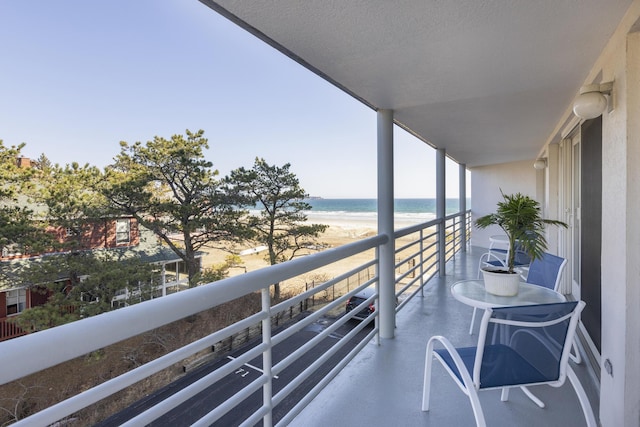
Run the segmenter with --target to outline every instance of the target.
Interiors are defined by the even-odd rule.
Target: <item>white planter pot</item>
[[[513,274],[488,271],[483,268],[482,270],[484,281],[486,291],[492,294],[500,296],[514,296],[518,294],[518,290],[520,279],[520,275],[516,273],[511,273]],[[496,270],[496,268],[492,268],[492,270]]]

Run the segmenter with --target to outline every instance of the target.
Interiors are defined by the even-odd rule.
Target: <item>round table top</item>
[[[483,309],[491,307],[513,306],[565,302],[566,300],[563,295],[553,290],[540,286],[523,282],[519,282],[519,291],[517,295],[513,296],[499,296],[488,293],[485,289],[483,280],[466,280],[457,282],[452,285],[451,290],[452,296],[457,300],[467,305]]]

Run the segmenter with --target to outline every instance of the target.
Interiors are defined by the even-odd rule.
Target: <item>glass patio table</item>
[[[514,296],[499,296],[488,293],[485,289],[483,280],[463,280],[453,284],[451,288],[452,296],[457,300],[465,304],[475,308],[484,309],[491,307],[495,307],[525,305],[554,303],[567,301],[563,295],[553,290],[537,285],[531,284],[524,282],[520,282],[518,294]]]

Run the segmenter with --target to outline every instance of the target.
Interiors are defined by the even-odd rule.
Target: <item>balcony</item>
[[[24,419],[15,425],[43,426],[74,416],[77,412],[166,368],[183,362],[186,358],[215,346],[257,325],[261,331],[261,343],[198,381],[136,415],[125,425],[146,425],[246,364],[263,363],[259,375],[226,401],[188,424],[209,425],[220,419],[249,396],[259,394],[260,403],[244,416],[243,424],[319,426],[334,425],[474,425],[474,419],[468,400],[438,365],[434,370],[431,412],[420,411],[421,386],[426,341],[432,334],[446,335],[455,345],[472,345],[477,336],[467,334],[472,310],[450,297],[449,286],[455,281],[476,277],[480,248],[464,251],[469,212],[396,231],[394,237],[395,294],[398,299],[393,339],[375,339],[376,335],[391,318],[385,313],[384,268],[380,256],[382,247],[390,242],[389,236],[381,235],[285,263],[23,337],[0,344],[0,358],[15,369],[0,372],[0,385],[43,369],[253,292],[261,292],[263,309],[240,321]],[[359,290],[378,283],[380,301],[373,328],[362,322],[284,386],[273,380],[339,327],[352,320],[340,315],[333,324],[288,355],[276,357],[272,349],[292,335],[322,318],[343,311],[346,300]],[[550,426],[581,425],[583,418],[575,393],[568,383],[557,389],[541,386],[535,392],[548,406],[541,410],[520,392],[513,391],[507,403],[501,402],[499,392],[484,392],[481,399],[489,425],[539,425],[541,421]],[[348,270],[343,274],[278,304],[271,304],[269,292],[270,284],[280,282],[365,252],[371,254],[370,260]],[[304,396],[296,395],[296,388],[305,383],[316,368],[338,352],[359,331],[366,332],[366,338],[339,360],[336,367]],[[321,294],[332,294],[330,301],[288,328],[279,331],[272,327],[282,313],[289,313]],[[598,391],[588,363],[574,366],[597,412]],[[274,409],[286,399],[297,402],[287,414],[277,413]],[[354,277],[362,278],[356,286],[339,287]],[[363,275],[373,267],[377,273]]]
[[[293,421],[290,426],[422,426],[473,426],[475,422],[469,400],[458,388],[439,363],[434,364],[432,382],[431,408],[429,412],[421,412],[422,382],[426,342],[431,335],[444,335],[457,346],[474,346],[477,340],[477,330],[472,336],[468,333],[472,309],[455,300],[449,292],[450,286],[458,280],[476,278],[479,257],[485,250],[473,246],[468,252],[456,254],[455,258],[447,263],[446,275],[432,278],[424,288],[424,297],[415,297],[398,313],[395,339],[383,340],[380,346],[370,342]],[[487,424],[493,426],[576,426],[585,425],[579,402],[570,384],[567,380],[558,390],[545,385],[532,388],[533,392],[545,402],[546,408],[540,409],[519,390],[514,390],[509,396],[509,402],[500,402],[500,391],[488,391],[479,394]],[[588,364],[583,361],[579,366],[570,362],[586,391],[597,418],[599,394],[597,383]]]

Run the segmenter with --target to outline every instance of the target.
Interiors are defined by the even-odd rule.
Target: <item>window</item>
[[[130,219],[117,219],[116,222],[116,244],[125,243],[130,243]]]
[[[17,314],[25,310],[26,306],[26,289],[16,289],[14,290],[7,291],[6,296],[7,311],[7,315]]]

